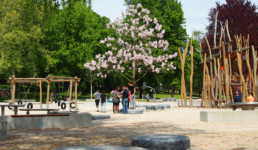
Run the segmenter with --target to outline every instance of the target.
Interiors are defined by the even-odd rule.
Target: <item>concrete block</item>
[[[128,114],[143,114],[144,109],[128,109]],[[121,109],[120,108],[119,113],[123,113],[123,109]]]
[[[87,146],[75,146],[63,148],[59,148],[55,150],[146,150],[148,149],[137,147],[130,146],[126,146],[110,145],[97,145],[89,146],[85,145]]]
[[[7,139],[7,121],[3,120],[0,120],[0,140],[4,140]]]
[[[200,114],[200,121],[205,122],[231,122],[248,121],[258,121],[258,111],[201,111]]]
[[[110,115],[92,115],[92,120],[97,120],[106,119],[110,119],[111,118]]]
[[[135,108],[146,108],[147,105],[145,104],[140,104],[135,106],[137,107]]]
[[[145,148],[153,150],[185,150],[190,148],[190,141],[189,137],[182,135],[166,135],[162,134],[164,135],[150,135],[138,136],[132,139],[132,146],[136,146]]]
[[[163,109],[170,109],[170,105],[168,104],[159,104],[158,107],[163,107]]]
[[[50,128],[71,128],[84,127],[91,126],[92,124],[92,115],[88,113],[77,113],[75,114],[70,114],[70,116],[56,116],[36,117],[18,117],[4,116],[0,116],[0,120],[7,120],[8,124],[7,125],[7,129],[31,129]]]

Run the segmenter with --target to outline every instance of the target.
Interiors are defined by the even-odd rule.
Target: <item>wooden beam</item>
[[[70,85],[69,98],[69,108],[71,111],[71,105],[70,107],[72,97],[72,93],[73,85],[73,80],[70,80]]]

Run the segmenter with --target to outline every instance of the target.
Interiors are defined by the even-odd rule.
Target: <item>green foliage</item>
[[[48,50],[47,52],[41,44],[41,41],[44,36],[40,27],[40,23],[42,20],[42,12],[37,8],[39,8],[36,3],[30,0],[17,0],[13,1],[5,0],[1,0],[0,11],[0,49],[1,53],[0,66],[0,73],[5,79],[9,76],[13,74],[24,77],[29,76],[36,76],[43,72],[47,71],[49,60]]]

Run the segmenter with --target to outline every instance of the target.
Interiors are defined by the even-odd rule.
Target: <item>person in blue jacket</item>
[[[237,91],[236,92],[236,96],[234,98],[234,103],[241,103],[242,101],[242,94]],[[233,110],[236,110],[236,107],[233,107]]]

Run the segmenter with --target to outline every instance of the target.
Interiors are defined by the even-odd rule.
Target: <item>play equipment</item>
[[[9,78],[9,81],[11,85],[11,98],[12,104],[15,104],[15,87],[18,82],[18,84],[20,83],[25,84],[23,83],[28,83],[32,84],[33,83],[37,85],[39,87],[40,91],[39,98],[40,96],[40,107],[42,110],[42,85],[43,83],[47,83],[47,90],[46,107],[48,110],[49,106],[50,88],[50,84],[53,82],[68,82],[70,83],[69,96],[69,108],[70,110],[73,108],[77,109],[77,91],[78,83],[80,82],[80,78],[74,77],[60,77],[48,76],[45,78],[16,78],[14,74],[13,76]],[[72,92],[73,86],[75,87],[74,102],[70,101],[72,100]],[[28,109],[32,109],[33,107],[32,103],[28,103],[27,106]],[[61,108],[65,109],[67,104],[63,103],[61,104]],[[22,104],[23,102],[19,100],[18,103],[18,104]],[[35,98],[35,93],[34,96]]]
[[[257,88],[258,84],[257,77],[257,50],[256,52],[253,45],[252,48],[252,52],[250,55],[249,36],[245,37],[241,35],[234,35],[235,41],[231,39],[228,27],[228,21],[226,21],[224,26],[220,21],[221,26],[220,33],[220,37],[217,41],[217,19],[218,13],[216,13],[215,22],[214,36],[213,47],[211,47],[209,41],[205,36],[207,47],[207,52],[204,52],[204,59],[201,52],[202,46],[200,42],[200,51],[201,65],[203,65],[203,76],[202,99],[202,105],[207,108],[212,107],[218,107],[219,104],[221,108],[223,103],[228,103],[233,102],[234,97],[236,91],[240,90],[242,94],[242,102],[246,102],[247,94],[252,91],[253,95],[256,101],[258,99]],[[183,55],[179,47],[179,54],[181,62],[182,71],[181,86],[181,106],[187,106],[187,102],[185,82],[184,75],[184,69],[186,57],[188,50],[189,43],[188,42]],[[193,105],[192,99],[193,69],[193,53],[192,40],[190,45],[191,63],[190,90],[189,108]]]

